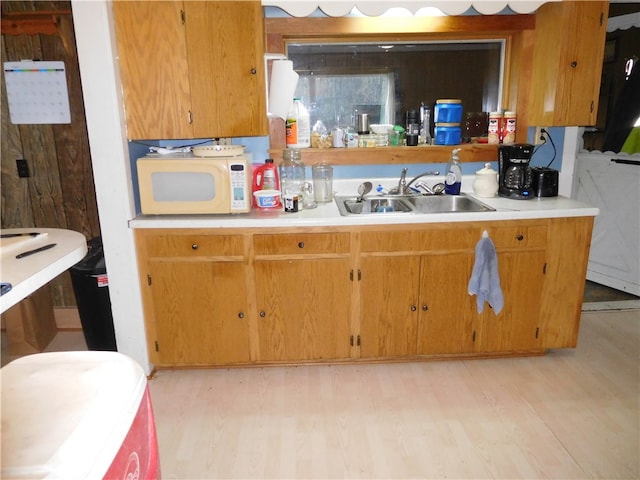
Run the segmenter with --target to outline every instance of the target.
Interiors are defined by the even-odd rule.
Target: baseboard
[[[582,304],[582,312],[589,311],[628,310],[633,310],[640,309],[640,300],[624,300],[622,301],[612,301],[590,302]]]

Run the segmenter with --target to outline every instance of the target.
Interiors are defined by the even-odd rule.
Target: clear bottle
[[[446,167],[445,188],[445,194],[457,195],[460,194],[462,175],[462,170],[458,155],[457,154],[460,149],[458,148],[452,151],[452,155]]]
[[[311,145],[311,135],[310,116],[302,101],[298,98],[295,98],[286,119],[286,143],[288,148],[309,148]]]
[[[305,167],[301,158],[301,153],[299,149],[289,148],[283,149],[283,160],[279,167],[280,177],[280,184],[283,196],[295,195],[302,199],[304,190],[303,189],[305,182]],[[303,201],[298,204],[302,205]]]

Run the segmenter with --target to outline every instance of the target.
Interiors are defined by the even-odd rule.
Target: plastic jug
[[[274,163],[273,159],[266,159],[264,164],[257,167],[253,172],[252,193],[262,190],[273,190],[280,191],[280,185],[277,168]],[[254,208],[259,208],[259,205],[257,204],[256,197],[252,195]],[[273,208],[283,207],[278,196],[277,205],[273,205]]]
[[[303,103],[299,98],[295,98],[286,119],[286,144],[288,148],[307,148],[311,146],[311,139],[310,116]]]

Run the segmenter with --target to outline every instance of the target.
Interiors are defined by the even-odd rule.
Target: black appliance
[[[540,197],[554,197],[558,195],[559,172],[554,169],[546,167],[531,167],[533,179],[532,186],[535,196]]]
[[[532,187],[532,172],[529,165],[534,151],[534,146],[529,144],[514,144],[512,145],[500,145],[498,149],[499,151],[499,184],[498,195],[502,197],[514,199],[528,199],[534,197],[534,191]]]

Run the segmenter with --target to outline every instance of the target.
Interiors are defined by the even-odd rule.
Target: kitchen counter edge
[[[564,197],[538,197],[526,200],[515,200],[498,197],[488,198],[474,197],[478,200],[495,209],[495,211],[421,214],[381,214],[362,216],[341,216],[335,202],[320,204],[314,209],[291,213],[282,211],[272,212],[253,211],[246,214],[224,215],[139,215],[128,222],[131,229],[154,228],[275,228],[282,227],[293,228],[316,227],[320,226],[335,227],[370,225],[386,225],[490,221],[596,216],[599,214],[599,209],[579,201]]]

